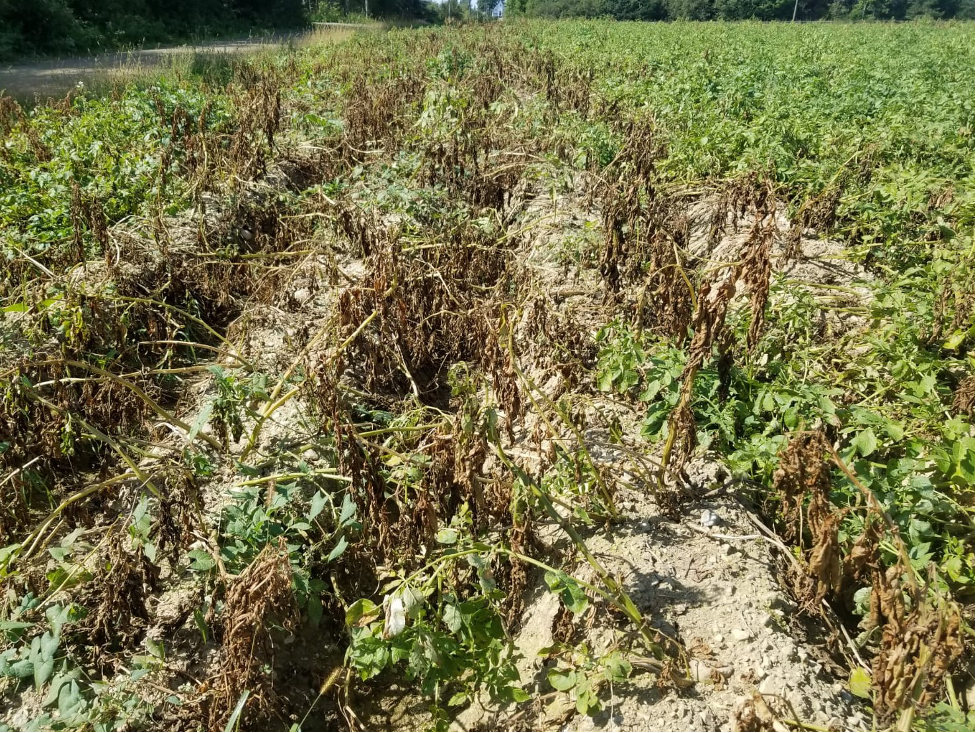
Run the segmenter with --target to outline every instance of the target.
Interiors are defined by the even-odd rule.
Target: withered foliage
[[[679,401],[669,417],[669,436],[671,451],[666,457],[668,466],[677,471],[682,469],[691,455],[697,443],[692,402],[694,382],[700,368],[711,355],[715,343],[728,344],[722,337],[727,328],[725,321],[728,305],[735,292],[735,272],[721,282],[705,281],[700,288],[693,325],[693,335],[688,350],[688,359],[680,377],[682,386]]]
[[[781,454],[778,467],[773,476],[773,486],[781,500],[781,514],[785,520],[781,531],[787,541],[793,544],[798,544],[802,541],[801,530],[801,521],[805,497],[816,496],[818,503],[822,505],[827,499],[831,488],[829,464],[825,460],[825,438],[821,432],[802,433],[795,437]]]
[[[634,246],[628,244],[636,239],[636,231],[640,215],[639,190],[637,186],[633,185],[624,188],[617,186],[610,187],[604,194],[603,208],[605,242],[600,259],[599,270],[612,294],[618,293],[622,288],[623,269],[634,266],[634,258],[629,256]]]
[[[224,609],[221,618],[221,659],[216,676],[210,681],[211,693],[207,704],[209,729],[222,730],[243,691],[251,691],[242,718],[256,722],[266,720],[276,709],[276,694],[274,680],[276,642],[280,643],[286,634],[293,629],[299,618],[292,586],[292,570],[283,539],[277,547],[270,545],[238,576],[228,583]]]
[[[708,281],[701,285],[698,296],[698,303],[693,323],[693,335],[688,350],[688,359],[682,375],[683,383],[696,372],[711,355],[713,345],[719,341],[726,328],[725,318],[728,306],[735,292],[735,280],[732,275],[720,282]]]
[[[931,704],[943,692],[944,679],[964,652],[961,606],[942,597],[941,593],[907,582],[907,574],[917,572],[903,561],[885,570],[879,554],[886,519],[870,507],[862,530],[843,559],[838,530],[845,511],[834,508],[829,502],[830,468],[824,457],[829,447],[822,432],[798,434],[781,454],[780,465],[774,475],[774,488],[781,494],[785,536],[803,547],[810,543],[811,549],[806,552],[805,575],[795,578],[795,594],[810,612],[817,613],[823,600],[848,600],[855,587],[870,585],[869,612],[862,623],[867,632],[879,632],[872,644],[874,655],[873,663],[874,709],[884,726],[893,724],[896,718]],[[803,535],[799,527],[802,516],[806,519]]]
[[[371,79],[372,74],[360,79],[350,78],[350,93],[345,101],[344,118],[346,134],[344,146],[351,160],[361,160],[370,151],[378,148],[389,151],[394,151],[409,123],[406,113],[407,109],[420,98],[425,85],[416,70],[405,69],[402,74],[384,78],[384,74],[376,74],[379,78]],[[349,69],[347,73],[353,74],[356,69]],[[378,65],[375,68],[378,72],[382,67]]]
[[[274,138],[280,127],[282,118],[281,99],[281,81],[267,72],[256,74],[253,83],[243,88],[235,102],[239,122],[231,136],[227,149],[227,163],[230,169],[236,171],[243,181],[250,180],[265,173],[267,169],[268,158],[274,153]]]
[[[648,239],[643,255],[647,274],[635,307],[634,324],[638,329],[647,329],[658,335],[665,336],[678,346],[686,341],[693,312],[694,275],[690,275],[692,262],[684,253],[687,242],[688,223],[684,216],[673,213],[670,206],[663,204],[661,210],[649,212],[644,230]]]
[[[92,660],[101,667],[107,663],[112,652],[128,647],[145,630],[149,616],[147,600],[156,588],[160,571],[139,549],[134,549],[127,532],[110,529],[106,550],[99,565],[105,571],[85,585],[81,601],[90,610],[79,631],[96,659]]]
[[[771,251],[776,229],[775,215],[776,211],[774,196],[767,183],[765,192],[758,203],[754,223],[743,245],[741,253],[740,277],[750,294],[751,321],[747,339],[747,347],[752,350],[758,343],[762,333],[769,291],[771,271]]]
[[[954,393],[952,408],[955,413],[965,415],[973,419],[975,412],[975,377],[971,375],[962,380],[957,387]]]
[[[945,694],[945,677],[953,671],[954,664],[964,653],[964,627],[959,604],[923,593],[907,598],[903,579],[904,567],[894,565],[883,573],[879,570],[874,574],[867,627],[881,629],[881,639],[872,665],[875,711],[883,725],[889,725],[908,711],[922,710]]]
[[[351,336],[375,312],[379,315],[368,328],[358,333],[348,350],[351,359],[367,367],[365,387],[373,392],[403,394],[411,392],[423,399],[435,399],[442,388],[445,368],[458,361],[472,362],[491,375],[506,412],[518,412],[518,394],[511,371],[501,353],[496,325],[512,254],[505,243],[468,224],[449,225],[433,243],[404,247],[399,230],[350,216],[346,220],[357,241],[368,244],[366,286],[343,289],[339,301],[339,318],[342,337]]]
[[[773,186],[769,179],[745,176],[734,180],[722,188],[713,215],[709,236],[710,242],[714,245],[720,241],[721,237],[735,231],[751,215],[753,220],[748,233],[741,247],[737,269],[737,275],[750,295],[751,322],[746,345],[750,349],[755,347],[762,333],[771,275],[771,253],[774,239],[778,232],[776,220],[777,202]]]
[[[24,114],[20,105],[11,96],[5,95],[0,98],[0,139],[9,135],[16,125],[24,119]],[[0,146],[0,155],[7,154],[4,146]]]
[[[806,575],[795,578],[795,592],[815,613],[823,598],[841,589],[841,549],[838,542],[838,530],[841,514],[835,510],[830,500],[831,478],[829,465],[825,459],[827,445],[823,432],[799,433],[781,454],[779,466],[773,477],[774,490],[781,496],[781,512],[784,524],[782,532],[788,541],[806,548]]]
[[[658,165],[668,152],[654,116],[601,93],[598,68],[584,69],[488,26],[479,39],[413,34],[396,52],[373,33],[355,37],[358,54],[326,56],[310,71],[343,91],[336,109],[294,89],[296,67],[237,63],[226,91],[234,111],[229,121],[205,103],[198,115],[152,91],[163,142],[145,222],[111,223],[112,199],[73,185],[64,246],[44,262],[63,273],[41,281],[32,262],[16,257],[0,275],[4,293],[27,287],[29,304],[59,293],[56,305],[18,315],[16,334],[33,357],[0,365],[0,477],[0,546],[7,546],[45,516],[40,507],[80,489],[56,478],[84,472],[101,481],[128,469],[113,441],[153,464],[152,479],[161,489],[150,537],[176,572],[183,552],[204,526],[199,485],[190,469],[143,449],[173,448],[170,435],[147,419],[156,412],[145,398],[186,416],[184,374],[203,366],[193,341],[220,352],[267,311],[300,311],[294,280],[313,292],[330,283],[327,344],[303,357],[306,396],[315,407],[338,473],[347,478],[363,526],[340,561],[330,565],[329,613],[338,626],[351,588],[371,593],[387,568],[414,571],[428,561],[439,531],[466,507],[474,535],[510,548],[493,559],[491,573],[505,597],[497,605],[510,632],[522,618],[530,567],[515,555],[532,556],[540,550],[532,514],[514,490],[513,477],[494,463],[494,439],[516,439],[528,398],[510,347],[559,383],[553,400],[588,380],[598,350],[573,309],[557,310],[558,294],[544,290],[514,254],[521,242],[510,234],[525,192],[554,159],[571,163],[605,226],[598,272],[610,297],[596,307],[689,351],[678,404],[669,418],[669,470],[679,472],[697,446],[693,388],[697,374],[717,354],[721,400],[729,394],[735,342],[725,319],[738,285],[749,295],[751,318],[746,347],[754,350],[763,334],[779,202],[767,174],[743,176],[721,187],[710,234],[711,242],[748,227],[736,264],[709,280],[690,250],[689,196],[661,178]],[[870,627],[879,710],[890,717],[935,699],[938,683],[962,654],[960,609],[903,593],[901,567],[885,571],[878,552],[887,527],[872,514],[850,548],[838,541],[843,514],[831,506],[825,436],[801,433],[786,447],[774,479],[785,537],[805,552],[796,592],[809,612],[827,600],[848,603],[854,582],[872,587]],[[236,578],[214,570],[218,599],[207,620],[218,631],[220,661],[201,712],[209,728],[223,727],[244,689],[250,692],[244,723],[255,726],[271,718],[282,691],[277,645],[299,622],[287,549],[273,543]],[[150,623],[159,568],[131,543],[124,529],[112,529],[95,580],[79,598],[90,613],[78,628],[96,642],[100,667],[116,673],[112,653],[139,645]],[[372,201],[371,178],[404,160],[415,170],[398,184],[442,198],[436,207],[392,211]],[[850,175],[846,171],[800,208],[787,238],[787,258],[797,257],[803,228],[830,229]],[[968,287],[947,278],[936,303],[931,344],[967,325]],[[308,149],[293,150],[288,121],[324,113],[342,120]],[[764,731],[782,725],[766,700],[757,695],[737,710],[734,727]],[[106,491],[105,499],[80,501],[62,515],[68,526],[121,517]],[[619,143],[617,155],[573,140],[578,122],[596,122]],[[538,423],[521,447],[538,449],[537,477],[556,457],[555,439]],[[429,424],[375,431],[380,412],[414,413]],[[0,139],[25,122],[19,106],[0,97]],[[460,598],[479,582],[474,569],[461,562],[450,571]],[[973,417],[974,381],[970,376],[956,390],[954,410]],[[23,145],[40,164],[53,153],[30,124]],[[215,411],[205,429],[224,438],[246,428]],[[177,186],[183,186],[192,211],[173,218],[167,212]],[[574,618],[564,609],[555,628],[556,639],[573,640]],[[361,260],[366,274],[353,278],[334,264],[341,256]],[[200,585],[171,623],[181,627],[204,593]],[[410,461],[411,481],[393,477],[391,455]],[[315,318],[295,328],[294,344],[308,343]],[[427,128],[427,115],[443,101],[451,110]],[[448,378],[459,367],[473,375],[467,388]],[[567,420],[580,427],[588,414],[571,406]],[[347,187],[342,174],[355,169],[365,174]],[[943,192],[928,205],[943,207],[951,193]],[[638,80],[649,73],[638,63],[630,72]],[[63,115],[73,114],[70,95],[61,104]],[[28,463],[41,481],[17,471]],[[578,483],[589,481],[576,463]]]
[[[731,729],[735,731],[764,731],[787,730],[772,712],[767,702],[759,692],[754,692],[751,696],[742,698],[737,704],[732,713],[730,719]]]
[[[611,294],[618,297],[629,286],[642,283],[632,307],[635,328],[649,330],[681,344],[686,338],[693,311],[693,275],[689,274],[694,263],[684,254],[688,235],[688,223],[675,202],[650,183],[632,183],[609,186],[604,193],[603,204],[605,242],[600,259],[599,270]],[[638,175],[651,177],[654,163],[635,151],[635,158],[627,167],[627,171],[644,171]]]
[[[511,556],[504,560],[499,559],[494,570],[499,586],[507,595],[501,603],[503,619],[511,633],[517,629],[525,607],[525,595],[529,577],[527,573],[528,564],[515,556]],[[527,520],[523,519],[521,523],[516,523],[508,534],[508,545],[513,552],[523,555],[529,554],[531,533]]]
[[[172,569],[177,569],[184,548],[191,544],[194,531],[200,529],[203,522],[201,491],[192,474],[186,468],[179,466],[165,467],[156,474],[155,483],[163,488],[159,501],[159,508],[152,530],[152,536],[155,541],[158,555],[167,559]]]
[[[802,255],[800,246],[804,230],[813,229],[819,232],[830,232],[838,219],[837,209],[846,186],[848,175],[843,171],[818,195],[807,200],[799,207],[793,218],[793,222],[785,237],[785,244],[783,258],[785,262],[798,259]]]

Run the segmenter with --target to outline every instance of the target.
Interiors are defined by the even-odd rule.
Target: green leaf
[[[46,660],[53,659],[57,651],[59,644],[59,637],[48,632],[45,632],[41,637],[39,650],[41,658]]]
[[[591,705],[589,695],[585,694],[581,694],[576,697],[576,708],[578,713],[582,715],[586,715]]]
[[[214,401],[212,400],[206,403],[192,425],[187,437],[187,442],[192,443],[201,429],[207,422],[210,418],[214,407]]]
[[[0,621],[0,631],[17,631],[29,628],[35,625],[34,623],[14,621]]]
[[[851,671],[849,681],[849,689],[852,694],[863,699],[871,699],[872,680],[871,674],[861,667],[856,667]]]
[[[662,388],[662,383],[657,379],[650,382],[644,391],[639,395],[639,400],[643,402],[651,402],[657,397]]]
[[[345,615],[345,621],[347,625],[351,627],[357,624],[357,622],[364,618],[374,617],[378,615],[380,610],[378,606],[368,599],[359,599],[350,606]]]
[[[549,671],[547,675],[547,680],[553,688],[559,691],[567,691],[573,688],[577,683],[577,676],[575,672],[566,670],[562,671],[553,669]]]
[[[445,528],[438,531],[436,537],[436,541],[441,544],[449,545],[454,544],[458,541],[459,534],[455,529]]]
[[[201,634],[204,645],[207,643],[207,628],[205,616],[200,608],[195,608],[193,614],[194,620],[197,627]]]
[[[307,609],[309,620],[313,627],[317,627],[322,619],[323,611],[321,599],[318,593],[313,593],[309,598],[307,606]]]
[[[544,580],[551,591],[557,592],[564,587],[564,583],[563,578],[566,574],[547,570],[544,575]]]
[[[152,656],[160,660],[165,660],[165,648],[163,642],[159,642],[147,636],[145,639],[145,646]]]
[[[561,571],[557,572],[547,571],[543,577],[551,591],[558,593],[563,602],[571,612],[578,615],[587,609],[588,602],[586,596],[576,580]]]
[[[878,443],[875,434],[871,428],[867,428],[862,431],[852,440],[851,445],[854,450],[858,452],[862,457],[866,457],[875,452]]]
[[[244,690],[239,699],[226,724],[224,729],[225,733],[228,733],[237,729],[238,723],[248,698],[250,694],[250,690]]]
[[[0,577],[4,577],[7,573],[9,565],[19,554],[22,548],[22,544],[14,544],[1,548],[0,549]],[[3,443],[0,443],[0,447],[2,447]]]
[[[56,703],[62,686],[68,683],[71,678],[63,674],[55,676],[49,687],[49,691],[41,703],[42,707],[47,707]]]
[[[20,678],[32,677],[34,673],[34,663],[30,660],[20,660],[10,665],[10,675]]]
[[[463,691],[454,694],[448,701],[448,707],[453,707],[464,704],[468,699],[468,694]]]
[[[354,518],[356,510],[356,505],[350,495],[346,493],[341,510],[339,520],[340,527],[345,527]]]
[[[630,675],[632,671],[632,666],[620,651],[615,651],[607,657],[604,663],[604,668],[605,676],[609,681],[621,682],[625,681]]]
[[[92,578],[92,574],[80,565],[66,565],[68,566],[58,567],[48,572],[46,576],[50,583],[52,589],[56,589],[63,590],[74,587]]]
[[[462,628],[464,619],[458,607],[452,604],[446,604],[442,617],[445,623],[452,632],[456,633]]]
[[[310,502],[310,508],[306,519],[312,520],[320,514],[328,502],[328,500],[324,494],[320,491],[313,496]]]
[[[81,694],[80,688],[77,682],[73,680],[61,687],[58,698],[58,708],[60,716],[63,720],[67,721],[73,716],[85,708],[85,701]]]
[[[52,658],[48,658],[35,663],[33,671],[35,686],[39,690],[53,675],[55,660]]]
[[[883,428],[891,440],[896,441],[901,441],[904,436],[904,431],[901,425],[895,422],[887,421],[883,426]]]
[[[212,555],[205,550],[199,548],[190,551],[187,555],[191,561],[190,567],[192,570],[205,572],[210,570],[215,567],[216,563]]]
[[[336,545],[327,557],[326,562],[331,562],[343,554],[348,545],[345,536],[341,536]]]
[[[569,609],[574,615],[578,615],[584,612],[588,605],[588,600],[583,591],[577,583],[571,580],[567,585],[567,589],[561,594],[561,598]]]
[[[970,332],[958,330],[956,331],[943,343],[942,348],[948,350],[954,350],[958,349]]]
[[[61,547],[71,551],[75,542],[86,529],[83,527],[78,527],[63,538],[60,543]]]

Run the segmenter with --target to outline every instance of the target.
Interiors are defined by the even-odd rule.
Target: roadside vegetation
[[[549,693],[568,693],[579,712],[599,710],[606,690],[641,668],[665,687],[689,685],[689,650],[650,619],[586,545],[591,532],[614,532],[624,485],[652,496],[667,516],[678,517],[706,492],[727,491],[750,505],[779,539],[785,584],[808,619],[837,631],[824,649],[850,671],[844,683],[872,711],[877,727],[973,729],[965,693],[974,683],[974,23],[878,25],[645,24],[530,21],[357,35],[340,44],[200,64],[99,96],[73,92],[57,103],[25,109],[0,97],[0,604],[0,693],[11,729],[360,728],[361,702],[391,691],[423,701],[424,724],[444,728],[475,699],[533,705],[511,644],[534,582],[566,605],[567,647],[550,650]],[[618,650],[599,659],[570,651],[587,609],[623,634]],[[595,217],[563,231],[530,201],[570,201]],[[703,454],[722,464],[732,480],[699,486],[685,469]],[[626,469],[597,461],[593,430],[629,457]],[[622,405],[634,423],[601,423],[600,402]],[[586,320],[555,307],[569,297],[585,298]],[[594,284],[581,295],[562,286],[569,272]],[[838,276],[809,278],[813,263]]]

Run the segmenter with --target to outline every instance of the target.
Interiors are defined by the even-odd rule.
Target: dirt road
[[[171,63],[181,55],[234,54],[272,48],[289,44],[302,45],[315,42],[330,42],[355,32],[353,28],[330,28],[311,32],[220,41],[194,45],[186,45],[117,52],[96,55],[47,60],[35,63],[0,66],[0,96],[4,93],[24,101],[43,100],[49,97],[59,97],[80,83],[90,86],[112,81]]]

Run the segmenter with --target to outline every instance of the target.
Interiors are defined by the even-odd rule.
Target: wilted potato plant
[[[972,684],[974,416],[972,25],[782,27],[753,25],[653,26],[577,22],[512,24],[357,35],[341,45],[240,59],[219,80],[187,71],[100,97],[76,95],[28,109],[0,97],[0,299],[0,575],[4,590],[0,670],[8,726],[63,729],[363,727],[369,698],[394,691],[423,701],[423,725],[444,728],[475,700],[532,705],[514,640],[534,587],[556,595],[564,608],[549,656],[547,693],[591,714],[634,667],[655,671],[662,687],[691,685],[684,645],[647,616],[588,546],[588,537],[621,522],[620,487],[637,484],[675,518],[703,492],[684,472],[691,458],[709,450],[751,491],[789,555],[784,568],[803,611],[838,624],[857,649],[849,689],[870,701],[881,727],[960,718],[960,684]],[[545,253],[549,202],[564,198],[594,216]],[[603,656],[573,642],[596,617],[622,631],[618,647]],[[637,417],[632,428],[601,424],[587,405],[610,394]],[[632,458],[627,474],[597,457],[596,428]],[[551,274],[561,267],[593,278],[584,293],[568,292]],[[589,320],[553,305],[585,295]]]

